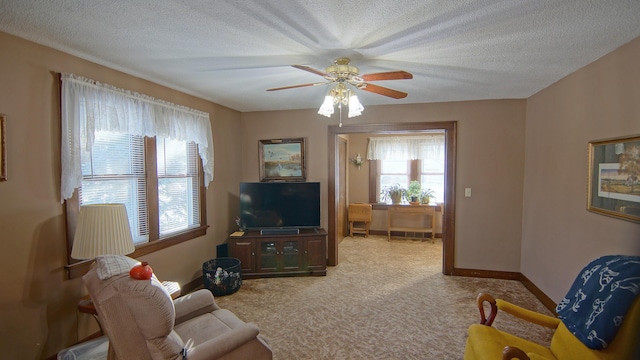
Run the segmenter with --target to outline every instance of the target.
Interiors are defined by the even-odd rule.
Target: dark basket
[[[222,257],[203,262],[203,277],[204,287],[212,292],[214,296],[221,296],[231,294],[237,291],[242,284],[241,273],[241,263],[239,259],[230,257]]]

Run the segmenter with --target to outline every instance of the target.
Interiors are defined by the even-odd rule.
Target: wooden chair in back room
[[[348,208],[349,234],[352,238],[354,233],[363,233],[368,238],[370,225],[372,217],[372,205],[363,203],[350,203]],[[358,225],[362,225],[364,227],[358,227]]]

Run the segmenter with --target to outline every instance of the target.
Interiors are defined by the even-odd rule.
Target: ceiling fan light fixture
[[[332,117],[331,116],[334,112],[334,99],[331,95],[327,95],[324,100],[318,111],[318,114],[328,117]]]
[[[318,114],[329,117],[334,113],[334,106],[337,105],[341,109],[343,105],[349,107],[348,117],[353,117],[361,115],[364,108],[355,94],[351,89],[348,89],[345,83],[338,83],[335,87],[331,89],[318,110]]]

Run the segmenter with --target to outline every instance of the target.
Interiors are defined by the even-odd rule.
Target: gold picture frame
[[[259,167],[260,177],[260,181],[264,182],[273,181],[306,181],[305,138],[290,138],[288,139],[259,140],[259,159],[260,163]]]
[[[640,222],[640,135],[622,137],[603,140],[591,141],[588,146],[589,153],[588,186],[587,210],[597,213],[629,221]]]
[[[6,139],[6,116],[0,114],[0,181],[7,181],[7,162]]]

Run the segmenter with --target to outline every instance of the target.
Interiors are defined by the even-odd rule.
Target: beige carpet
[[[463,359],[467,326],[480,320],[474,297],[481,291],[539,312],[551,314],[523,285],[516,281],[446,276],[441,273],[442,244],[438,239],[434,242],[394,239],[389,243],[384,236],[345,238],[339,245],[339,266],[329,268],[327,277],[290,277],[244,280],[241,289],[233,295],[215,298],[219,305],[232,311],[243,320],[256,323],[272,348],[276,359]],[[499,314],[494,326],[548,345],[551,331],[515,319],[506,314]]]

